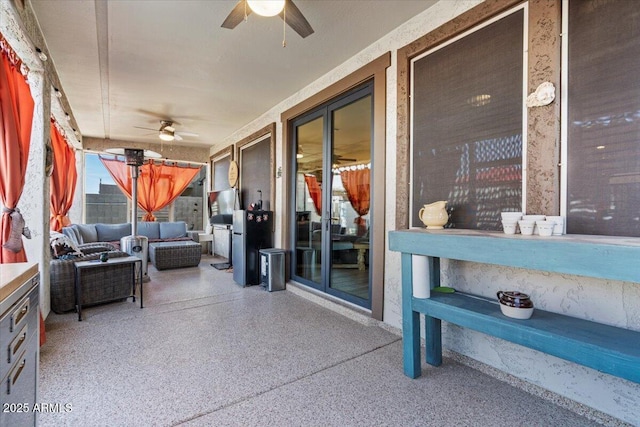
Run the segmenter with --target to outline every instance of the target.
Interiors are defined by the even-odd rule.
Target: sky
[[[116,185],[114,181],[100,160],[97,154],[86,153],[85,160],[85,193],[90,194],[99,194],[99,185],[100,183]]]

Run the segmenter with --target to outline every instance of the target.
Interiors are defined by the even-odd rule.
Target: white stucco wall
[[[633,329],[640,330],[640,285],[620,282],[608,281],[459,262],[443,262],[443,283],[462,290],[491,297],[499,290],[516,289],[530,294],[539,308]],[[631,423],[640,423],[640,385],[595,371],[548,355],[465,329],[445,324],[443,331],[443,340],[445,347],[598,410]],[[391,66],[387,69],[386,158],[386,232],[396,228],[395,205],[397,82],[397,50],[481,2],[445,0],[412,19],[302,90],[265,113],[261,117],[222,141],[210,150],[212,154],[241,139],[272,122],[276,122],[276,170],[287,163],[282,157],[282,130],[280,114],[366,64],[387,51],[391,51]],[[385,249],[385,279],[384,322],[401,329],[402,321],[401,311],[400,256]],[[284,210],[284,181],[276,178],[276,212]],[[281,244],[281,223],[276,226],[276,246]]]

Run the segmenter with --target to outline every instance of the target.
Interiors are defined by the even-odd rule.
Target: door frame
[[[331,281],[333,268],[332,255],[333,257],[331,221],[331,213],[333,209],[333,164],[332,160],[335,146],[333,130],[334,126],[333,118],[335,112],[365,98],[369,98],[372,112],[369,123],[369,128],[370,141],[369,146],[370,158],[373,166],[373,152],[374,132],[373,119],[374,89],[372,81],[368,81],[346,93],[342,94],[326,103],[292,120],[292,141],[294,145],[298,144],[295,128],[312,122],[320,118],[323,119],[322,127],[323,131],[322,146],[322,174],[323,178],[322,185],[321,238],[320,264],[321,268],[320,282],[318,283],[295,274],[297,265],[297,251],[292,253],[291,268],[290,275],[302,283],[327,294],[360,306],[366,309],[371,309],[372,297],[371,250],[369,250],[368,289],[368,297],[364,299],[333,287]],[[297,192],[297,160],[296,156],[291,156],[290,163],[291,170],[296,171],[291,177],[291,187]],[[290,197],[293,202],[288,208],[291,215],[295,213],[296,207],[297,193],[295,197]],[[291,242],[291,247],[295,246],[295,237]],[[298,226],[294,222],[290,227],[294,228]],[[373,222],[373,214],[369,219]],[[376,170],[372,169],[373,174]]]
[[[373,135],[372,168],[374,172],[372,181],[370,238],[371,286],[371,315],[374,319],[383,320],[384,289],[384,276],[386,241],[385,227],[386,157],[386,70],[391,64],[391,53],[387,52],[371,62],[334,83],[281,114],[284,168],[283,175],[286,188],[284,195],[294,194],[289,175],[292,173],[289,160],[293,154],[292,136],[293,132],[293,120],[316,107],[333,99],[368,80],[373,79]],[[296,220],[290,216],[292,199],[289,195],[285,211],[281,217],[282,242],[286,249],[291,250],[291,222]]]

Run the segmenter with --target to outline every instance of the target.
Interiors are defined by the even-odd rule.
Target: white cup
[[[554,223],[553,235],[561,235],[566,234],[565,225],[565,218],[562,216],[546,216],[547,220],[555,222]]]
[[[512,235],[516,233],[517,223],[517,221],[502,221],[503,229],[505,234]]]
[[[555,225],[555,222],[551,221],[536,221],[536,226],[538,230],[540,236],[545,237],[547,237],[552,236]]]
[[[524,235],[533,235],[535,225],[535,221],[531,220],[519,220],[518,223],[520,230],[521,234]]]
[[[539,234],[538,228],[535,224],[536,221],[542,221],[546,219],[544,215],[538,215],[531,214],[527,215],[523,215],[522,219],[525,220],[529,220],[534,221],[534,225],[533,234]]]
[[[523,212],[516,212],[504,211],[502,212],[501,213],[501,219],[504,221],[516,221],[522,219]]]

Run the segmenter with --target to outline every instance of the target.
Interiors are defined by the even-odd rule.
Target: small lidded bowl
[[[529,319],[534,311],[533,303],[527,294],[516,291],[498,291],[497,295],[502,313],[508,317],[519,319]]]
[[[533,235],[534,231],[535,223],[535,221],[531,220],[527,220],[523,219],[518,221],[519,228],[522,235]]]

